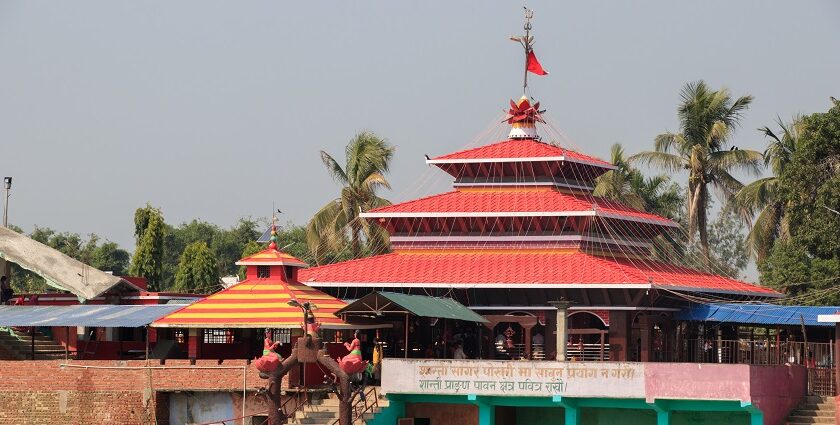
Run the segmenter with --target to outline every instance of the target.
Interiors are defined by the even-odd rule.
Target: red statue
[[[254,362],[256,369],[262,373],[268,375],[277,369],[281,364],[283,359],[276,351],[280,344],[279,342],[274,342],[266,335],[264,342],[264,346],[263,355]]]
[[[354,333],[354,338],[351,343],[344,343],[345,347],[351,352],[339,360],[339,365],[344,372],[350,375],[363,372],[366,370],[368,362],[362,360],[361,343],[359,339],[360,331],[356,330]]]

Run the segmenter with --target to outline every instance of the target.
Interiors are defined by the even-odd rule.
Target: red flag
[[[544,70],[542,66],[537,59],[532,49],[531,51],[528,52],[527,59],[527,71],[539,75],[546,75],[549,73]]]

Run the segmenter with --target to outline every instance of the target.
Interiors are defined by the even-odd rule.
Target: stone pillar
[[[549,303],[557,309],[556,316],[556,361],[566,361],[566,356],[568,337],[568,327],[567,312],[570,305],[570,301],[553,301]]]
[[[631,333],[630,311],[625,311],[609,310],[609,331],[610,361],[628,361]]]

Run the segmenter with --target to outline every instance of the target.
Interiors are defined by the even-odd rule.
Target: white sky
[[[464,148],[499,116],[509,99],[520,96],[522,52],[507,36],[522,32],[521,2],[400,2],[60,1],[25,2],[0,0],[0,174],[15,176],[10,208],[11,222],[31,230],[35,224],[84,234],[94,232],[133,250],[133,210],[148,201],[162,208],[169,223],[201,218],[227,227],[243,216],[268,216],[274,201],[292,221],[302,224],[338,191],[319,161],[319,149],[341,157],[345,143],[359,130],[370,129],[398,146],[390,179],[395,190],[384,194],[395,202],[446,190],[450,177],[424,165],[423,154],[435,156]],[[840,98],[840,1],[680,1],[664,0],[627,2],[533,1],[536,52],[551,76],[532,78],[532,93],[580,150],[607,159],[610,144],[621,141],[629,153],[651,148],[654,135],[677,127],[675,110],[683,83],[703,78],[714,88],[725,85],[736,95],[751,94],[757,98],[735,140],[738,147],[763,149],[765,142],[755,129],[794,114],[826,111],[830,94]]]

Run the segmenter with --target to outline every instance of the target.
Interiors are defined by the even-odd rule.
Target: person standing
[[[3,275],[5,276],[0,277],[0,304],[7,304],[14,296],[14,292],[9,283],[7,276]]]

